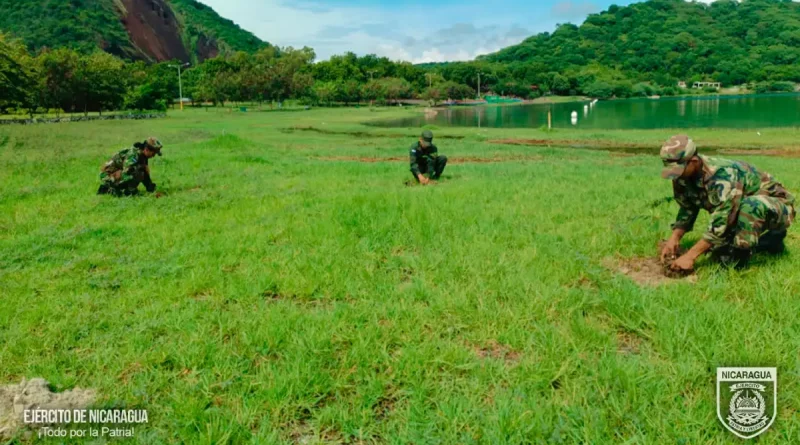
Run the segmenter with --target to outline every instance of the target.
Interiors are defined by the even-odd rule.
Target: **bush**
[[[608,83],[601,81],[595,81],[587,87],[585,91],[586,95],[597,98],[602,99],[607,99],[611,97],[614,93],[612,85]]]
[[[795,84],[791,82],[781,81],[776,81],[774,82],[764,82],[760,83],[755,86],[755,91],[758,93],[783,92],[795,92]]]
[[[662,91],[661,95],[666,96],[675,96],[678,94],[678,90],[674,87],[665,87]]]
[[[167,100],[162,98],[166,95],[151,84],[147,83],[138,86],[130,90],[126,95],[124,103],[124,108],[130,110],[145,110],[166,111],[167,107]]]
[[[613,86],[612,92],[613,96],[620,98],[627,98],[633,96],[633,87],[631,83],[627,81],[622,81]]]
[[[656,85],[651,84],[646,82],[640,82],[633,87],[632,91],[632,95],[636,97],[644,97],[659,96],[663,94],[664,89]],[[674,91],[674,87],[672,90]]]

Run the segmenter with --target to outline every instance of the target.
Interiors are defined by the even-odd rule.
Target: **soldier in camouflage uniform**
[[[415,179],[424,185],[429,184],[431,180],[438,180],[446,166],[447,160],[446,156],[439,155],[437,147],[432,143],[433,137],[433,133],[429,130],[425,130],[422,134],[420,139],[411,146],[410,151],[410,170]],[[430,179],[424,175],[429,173]]]
[[[101,184],[97,194],[111,194],[115,196],[128,196],[137,194],[139,183],[143,184],[148,192],[155,192],[156,184],[151,181],[148,160],[156,155],[161,156],[162,144],[156,138],[152,137],[141,143],[135,143],[133,147],[122,150],[113,156],[101,169]]]
[[[701,240],[685,254],[676,260],[671,267],[675,270],[692,270],[697,257],[712,249],[712,255],[721,261],[738,267],[745,267],[754,251],[782,252],[787,229],[795,218],[795,199],[773,176],[746,163],[699,155],[693,141],[683,134],[672,138],[661,148],[661,155],[664,166],[662,177],[673,181],[674,196],[680,207],[671,237],[662,250],[662,258],[677,254],[680,242],[684,234],[692,230],[700,210],[704,209],[711,214],[709,225]]]

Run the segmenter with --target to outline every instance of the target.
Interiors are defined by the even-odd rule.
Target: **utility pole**
[[[477,83],[478,88],[478,92],[477,90],[478,96],[478,100],[482,99],[481,98],[481,90],[480,86],[481,84],[480,79],[481,73],[482,72],[478,71],[477,75],[478,85]]]
[[[190,63],[184,63],[186,64],[178,65],[170,65],[171,67],[175,67],[178,69],[179,85],[179,96],[180,110],[183,111],[183,100],[182,87],[181,68],[190,66]]]

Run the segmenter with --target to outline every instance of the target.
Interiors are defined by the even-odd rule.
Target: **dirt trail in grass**
[[[544,158],[538,155],[512,155],[510,156],[495,157],[491,158],[468,156],[448,157],[448,165],[472,163],[491,163],[508,162],[531,161],[538,161]],[[348,156],[323,156],[321,157],[312,157],[311,160],[334,161],[346,161],[367,163],[388,162],[409,162],[408,157],[370,157]]]
[[[82,389],[78,388],[60,393],[54,393],[50,391],[49,384],[45,379],[38,378],[28,380],[23,379],[21,383],[0,386],[0,438],[10,439],[24,426],[23,419],[24,410],[31,409],[62,409],[69,410],[86,408],[94,402],[97,396],[96,391],[89,389]]]
[[[387,133],[360,131],[341,131],[319,128],[311,126],[304,127],[302,126],[293,126],[295,127],[282,128],[278,131],[289,134],[297,131],[304,132],[311,132],[328,135],[338,135],[351,136],[359,138],[412,138],[414,137],[407,134],[393,133]],[[437,134],[436,139],[449,139],[460,140],[466,137],[462,135]]]
[[[487,144],[546,147],[561,147],[600,150],[618,153],[635,154],[647,154],[658,155],[660,147],[656,144],[650,144],[623,142],[619,142],[611,140],[587,139],[526,139],[506,138],[486,140]],[[800,158],[800,146],[786,146],[758,145],[735,147],[720,145],[702,145],[703,154],[714,155],[755,155],[794,158]],[[279,129],[282,133],[311,132],[328,135],[334,135],[349,136],[362,139],[379,138],[409,138],[409,135],[397,133],[385,133],[362,131],[339,131],[309,126],[305,127],[297,126]],[[400,158],[362,158],[360,159],[349,159],[364,162],[396,161]],[[462,135],[449,135],[445,134],[435,136],[439,140],[448,139],[460,140],[466,137]],[[473,162],[497,162],[523,160],[515,158],[501,159],[503,160],[485,161],[476,160]],[[459,163],[455,159],[452,163]]]
[[[787,158],[800,158],[800,147],[796,148],[765,149],[759,150],[733,149],[726,149],[721,151],[720,154],[727,155],[752,155],[769,156]]]
[[[545,139],[496,139],[487,141],[487,143],[507,145],[549,147],[561,147],[591,149],[634,154],[647,154],[658,155],[660,148],[656,145],[649,145],[633,143],[626,143],[604,140],[585,140],[567,139],[563,140]],[[800,156],[800,146],[782,146],[778,147],[764,146],[741,147],[737,148],[715,145],[702,145],[702,154],[715,155],[755,155],[796,158]]]

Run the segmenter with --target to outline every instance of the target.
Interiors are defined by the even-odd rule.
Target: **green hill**
[[[482,57],[481,61],[501,63],[521,70],[569,73],[578,73],[586,67],[600,67],[622,73],[629,78],[658,80],[663,83],[679,80],[715,80],[729,86],[749,81],[776,80],[800,81],[800,4],[783,0],[721,0],[709,5],[678,0],[652,0],[624,7],[612,6],[606,11],[588,16],[583,25],[562,24],[552,33],[543,33],[529,38],[519,44]]]
[[[69,47],[84,52],[89,52],[97,48],[128,59],[141,59],[155,61],[178,59],[186,61],[204,60],[222,53],[241,50],[251,52],[268,45],[231,21],[221,17],[209,7],[194,0],[0,0],[0,31],[22,39],[30,50],[36,51],[45,48]]]

